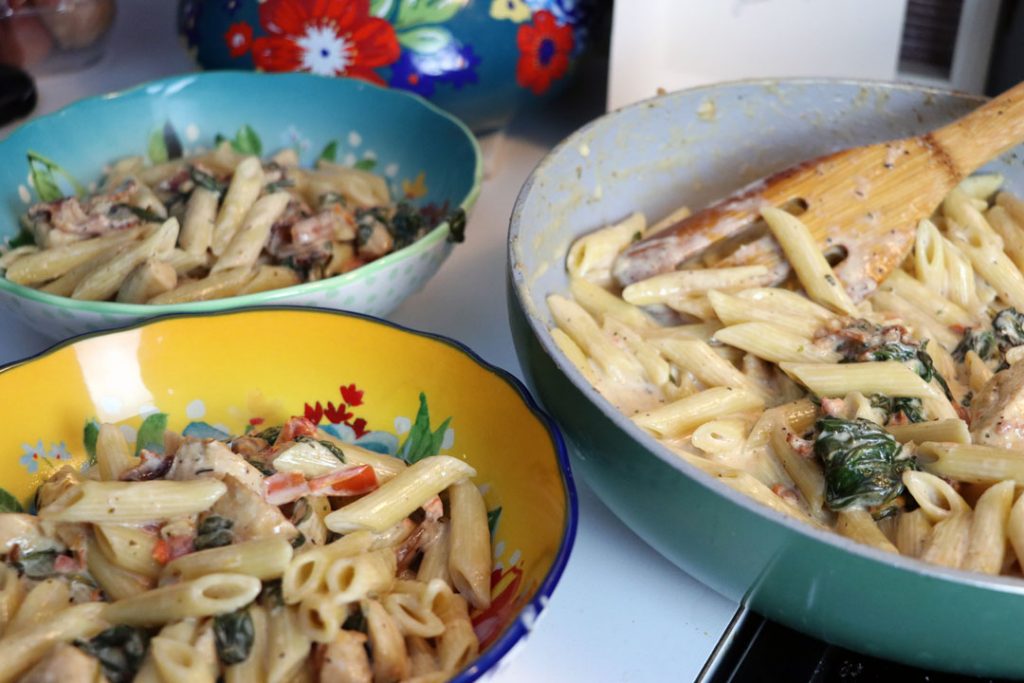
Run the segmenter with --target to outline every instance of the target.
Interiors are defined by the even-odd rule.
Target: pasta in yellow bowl
[[[782,275],[760,265],[724,267],[694,265],[619,287],[613,277],[615,257],[640,237],[653,234],[682,214],[649,228],[640,213],[578,239],[567,253],[570,293],[549,295],[553,341],[607,399],[681,458],[733,488],[786,515],[880,549],[953,568],[1021,577],[1024,564],[1024,498],[1014,494],[1024,479],[1024,319],[1024,202],[1001,189],[1003,177],[992,174],[968,177],[948,195],[935,216],[918,224],[912,255],[863,301],[854,301],[798,216],[776,208],[762,208],[761,217],[789,262]]]
[[[0,372],[0,393],[20,398],[4,418],[3,443],[22,456],[5,469],[0,509],[0,682],[27,676],[52,680],[169,681],[471,681],[489,668],[529,629],[562,571],[575,530],[575,500],[559,435],[518,383],[452,343],[355,316],[303,310],[258,310],[211,316],[165,318],[138,327],[76,341]],[[288,363],[266,363],[302,338],[301,352]]]

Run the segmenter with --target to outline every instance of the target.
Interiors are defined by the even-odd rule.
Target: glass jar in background
[[[0,0],[0,63],[21,67],[36,75],[52,74],[80,69],[95,63],[103,54],[107,36],[115,15],[115,0]]]

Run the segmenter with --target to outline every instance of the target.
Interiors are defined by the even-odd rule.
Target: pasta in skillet
[[[119,427],[103,424],[95,435],[95,461],[84,473],[65,465],[38,488],[35,514],[0,512],[0,681],[31,680],[138,682],[219,681],[249,683],[303,681],[446,681],[476,657],[480,647],[469,613],[490,605],[491,554],[488,515],[480,493],[470,479],[476,472],[461,459],[419,451],[408,462],[339,441],[303,417],[292,418],[281,426],[231,438],[200,438],[164,431],[161,447],[141,448],[136,458]]]
[[[333,162],[333,153],[318,159],[313,168],[300,167],[295,149],[287,148],[268,158],[260,159],[261,144],[248,126],[242,128],[246,144],[224,140],[213,149],[149,164],[141,157],[122,158],[112,165],[97,190],[88,194],[74,182],[76,193],[64,196],[53,173],[63,171],[53,162],[34,153],[29,153],[30,177],[40,199],[21,218],[23,236],[0,259],[7,280],[52,294],[83,300],[130,303],[172,304],[250,294],[341,275],[417,241],[445,218],[446,209],[430,205],[421,208],[393,199],[384,176]]]
[[[765,267],[687,267],[618,288],[610,273],[615,257],[638,237],[657,231],[665,222],[648,230],[641,214],[579,238],[568,252],[570,293],[549,295],[553,341],[602,395],[679,457],[774,510],[883,550],[971,571],[1021,576],[1024,563],[1024,498],[1016,494],[1024,482],[1024,252],[1024,202],[1001,190],[1002,178],[994,174],[969,177],[948,195],[937,214],[919,224],[912,255],[863,302],[854,302],[798,217],[778,209],[764,208],[761,215],[787,258],[791,276],[781,286],[767,286],[773,279]]]

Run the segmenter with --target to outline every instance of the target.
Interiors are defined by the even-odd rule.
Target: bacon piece
[[[173,461],[173,457],[155,453],[146,449],[141,449],[139,454],[141,462],[135,467],[125,471],[118,477],[123,481],[144,481],[161,478],[170,470]]]

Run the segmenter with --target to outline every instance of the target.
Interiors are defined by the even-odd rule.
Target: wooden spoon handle
[[[1024,141],[1024,81],[986,103],[971,113],[923,137],[937,143],[950,162],[955,176],[962,177],[968,175],[984,164]]]

